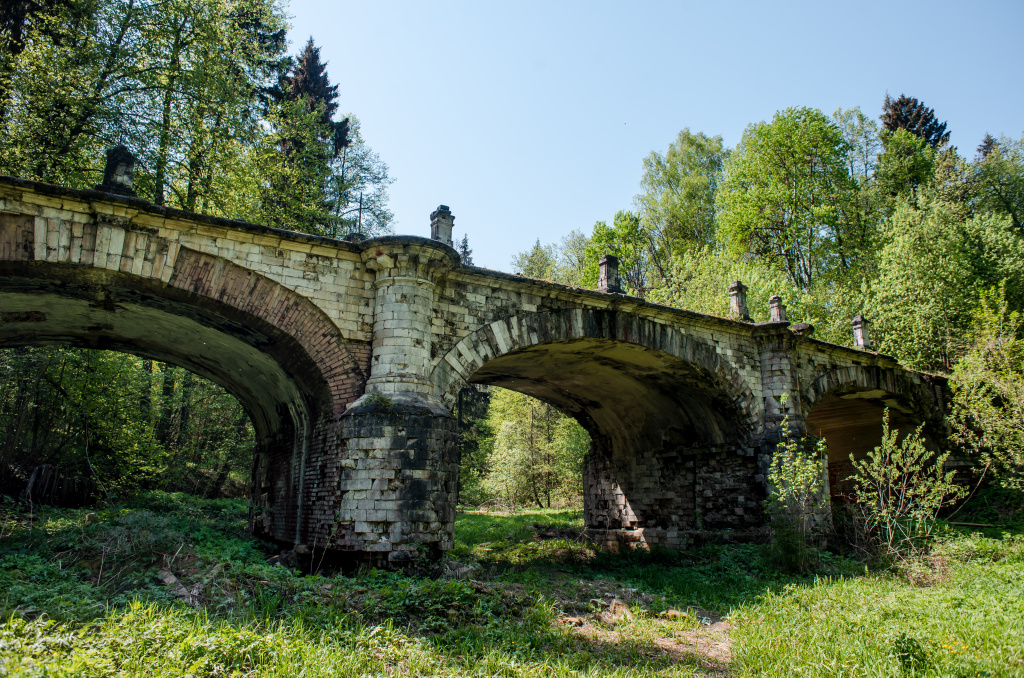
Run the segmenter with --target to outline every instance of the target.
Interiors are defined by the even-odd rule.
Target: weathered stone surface
[[[772,323],[750,323],[741,281],[730,286],[733,320],[649,304],[616,292],[609,259],[605,294],[462,265],[449,243],[452,215],[443,205],[433,216],[435,240],[406,236],[339,241],[180,212],[124,195],[74,190],[0,177],[0,347],[59,344],[126,351],[177,364],[220,383],[239,399],[252,417],[258,437],[252,489],[252,529],[269,538],[314,549],[328,547],[395,565],[451,547],[457,487],[457,431],[451,411],[468,384],[492,384],[533,394],[579,420],[594,440],[585,471],[585,514],[591,536],[611,546],[685,546],[700,530],[749,530],[761,526],[766,468],[782,423],[829,439],[832,493],[843,492],[844,460],[878,444],[882,407],[892,408],[894,425],[905,428],[923,421],[930,436],[942,436],[942,380],[902,369],[893,359],[870,351],[864,335],[859,350],[824,343],[788,326],[781,299],[773,299]]]

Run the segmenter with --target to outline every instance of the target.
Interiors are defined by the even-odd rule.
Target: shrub
[[[929,546],[939,511],[945,506],[962,498],[967,490],[953,484],[954,471],[945,472],[944,465],[949,456],[948,452],[939,454],[928,450],[920,436],[922,426],[899,442],[897,430],[890,430],[888,408],[883,413],[883,428],[881,444],[860,461],[851,458],[856,472],[853,477],[855,502],[859,510],[859,531],[865,545],[878,556],[902,560],[923,553]]]
[[[782,434],[769,466],[768,477],[771,491],[765,505],[772,520],[773,538],[773,556],[777,563],[786,569],[801,571],[809,569],[811,562],[811,552],[807,544],[808,537],[818,524],[827,519],[829,512],[820,510],[825,500],[825,461],[827,457],[827,448],[824,439],[819,440],[812,446],[807,438],[796,437],[789,427],[789,420],[787,416],[782,423]]]

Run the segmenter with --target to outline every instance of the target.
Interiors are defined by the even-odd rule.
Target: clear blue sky
[[[511,257],[537,240],[553,243],[575,227],[588,233],[596,220],[610,220],[618,209],[630,208],[642,174],[642,159],[653,150],[663,152],[681,128],[722,136],[729,147],[737,144],[745,127],[789,106],[814,106],[827,113],[854,105],[877,117],[886,92],[918,97],[948,123],[952,143],[970,158],[986,132],[1020,137],[1024,129],[1024,2],[696,2],[467,2],[290,0],[292,54],[311,36],[322,48],[332,82],[340,85],[340,109],[358,115],[365,140],[390,167],[397,233],[429,236],[429,214],[441,202],[452,207],[457,237],[467,232],[477,265],[509,271]]]

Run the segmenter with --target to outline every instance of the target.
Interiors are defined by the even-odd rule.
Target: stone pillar
[[[375,272],[374,327],[370,374],[365,392],[343,415],[342,434],[346,441],[340,491],[343,495],[338,516],[339,526],[354,537],[357,550],[380,553],[377,561],[401,564],[425,549],[435,556],[451,547],[457,487],[457,421],[435,396],[429,379],[431,332],[436,286],[459,259],[454,249],[438,242],[415,237],[389,236],[363,241],[362,259],[368,270]]]
[[[869,322],[865,319],[863,315],[857,315],[851,321],[854,337],[854,347],[867,350],[871,350],[872,346],[868,331]]]
[[[599,259],[599,278],[598,291],[609,293],[623,293],[618,269],[619,263],[619,259],[613,255],[605,254]]]
[[[95,186],[95,190],[110,193],[132,196],[137,196],[133,186],[133,173],[135,161],[135,156],[122,144],[109,149],[106,154],[106,161],[103,182]]]
[[[730,297],[730,314],[732,318],[745,321],[751,321],[747,307],[746,294],[747,288],[741,281],[736,280],[731,283],[728,289]]]
[[[444,205],[439,205],[437,209],[430,214],[431,222],[431,239],[439,241],[449,246],[453,246],[453,226],[454,218],[448,206]]]
[[[769,298],[769,310],[770,322],[787,322],[786,309],[782,302],[782,298],[776,294]]]
[[[789,416],[789,428],[803,431],[805,424],[800,399],[800,392],[796,367],[795,340],[787,325],[778,326],[769,330],[768,326],[762,325],[765,331],[757,337],[761,366],[762,390],[764,401],[764,427],[766,439],[777,438],[779,428],[784,419]]]

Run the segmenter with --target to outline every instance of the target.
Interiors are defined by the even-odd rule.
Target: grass
[[[1015,531],[1018,514],[998,508],[1000,497],[977,504],[1002,526],[979,533],[950,530],[928,558],[897,571],[868,569],[860,562],[825,553],[813,575],[787,575],[774,570],[763,545],[710,546],[685,552],[598,553],[580,537],[583,522],[579,511],[532,511],[509,515],[463,512],[456,523],[456,544],[446,563],[422,577],[364,569],[352,576],[309,576],[265,562],[271,550],[245,533],[245,503],[201,500],[178,494],[152,493],[134,505],[96,511],[47,509],[31,513],[10,502],[0,509],[0,676],[380,676],[779,676],[1024,676],[1024,538]],[[171,571],[185,590],[165,584],[162,571]],[[629,613],[611,614],[617,598]]]

